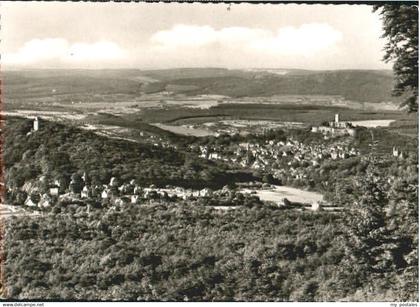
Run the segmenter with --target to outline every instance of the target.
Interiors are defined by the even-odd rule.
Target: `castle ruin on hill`
[[[344,121],[340,121],[339,114],[335,114],[335,118],[334,121],[329,122],[328,125],[312,126],[311,128],[311,132],[317,133],[321,133],[327,136],[331,135],[332,136],[339,136],[346,135],[353,136],[353,138],[356,134],[356,131],[352,124],[348,122]]]

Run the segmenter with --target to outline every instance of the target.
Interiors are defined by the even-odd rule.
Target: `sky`
[[[52,68],[121,68],[154,69],[186,67],[264,68],[291,68],[316,70],[353,69],[391,69],[391,65],[382,62],[385,40],[381,38],[382,24],[378,14],[368,5],[246,4],[232,4],[228,10],[228,4],[196,3],[125,3],[57,2],[0,2],[1,22],[1,64],[3,69]]]

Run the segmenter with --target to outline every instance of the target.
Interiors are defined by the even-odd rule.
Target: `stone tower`
[[[34,131],[38,131],[39,129],[39,118],[37,117],[35,117],[33,124],[33,129]]]

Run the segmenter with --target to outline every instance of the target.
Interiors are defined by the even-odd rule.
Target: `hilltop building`
[[[328,125],[315,126],[311,127],[311,132],[315,132],[313,133],[319,132],[327,136],[328,135],[338,136],[345,135],[355,136],[356,135],[356,131],[350,122],[340,121],[339,114],[335,114],[335,118],[334,121],[329,122]]]
[[[33,126],[31,130],[26,134],[28,136],[35,132],[39,130],[39,124],[40,126],[39,118],[40,117],[36,116],[33,121]]]

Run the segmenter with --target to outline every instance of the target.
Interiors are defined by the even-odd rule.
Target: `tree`
[[[274,184],[276,181],[273,176],[272,174],[268,173],[269,174],[264,174],[263,178],[262,179],[263,182],[265,183]]]
[[[382,37],[388,40],[385,46],[385,55],[383,59],[386,62],[394,61],[393,68],[395,79],[395,83],[393,91],[393,95],[398,96],[404,95],[406,97],[401,106],[407,107],[409,112],[414,112],[418,111],[418,9],[417,5],[383,4],[385,5],[375,5],[373,10],[379,12],[383,21],[383,30],[384,32]]]
[[[386,236],[385,219],[385,215],[384,208],[387,202],[386,194],[382,189],[383,184],[382,179],[377,175],[375,167],[370,166],[366,175],[358,180],[355,184],[356,186],[353,193],[357,195],[356,200],[350,208],[348,215],[348,226],[350,243],[352,256],[357,263],[363,265],[368,265],[363,269],[368,270],[376,271],[379,264],[382,260],[380,256],[384,254],[383,251],[384,237]],[[378,271],[383,271],[382,266]]]
[[[83,181],[80,175],[76,173],[74,173],[71,177],[71,181],[69,187],[70,191],[77,194],[80,193],[83,188]]]
[[[402,274],[404,278],[399,279],[400,284],[398,285],[401,290],[402,296],[397,299],[401,300],[413,301],[418,300],[418,222],[418,177],[416,173],[414,176],[409,176],[395,180],[392,185],[388,196],[391,206],[388,212],[388,218],[390,221],[390,227],[398,238],[398,248],[394,250],[393,255],[396,261],[398,269],[403,269]]]

